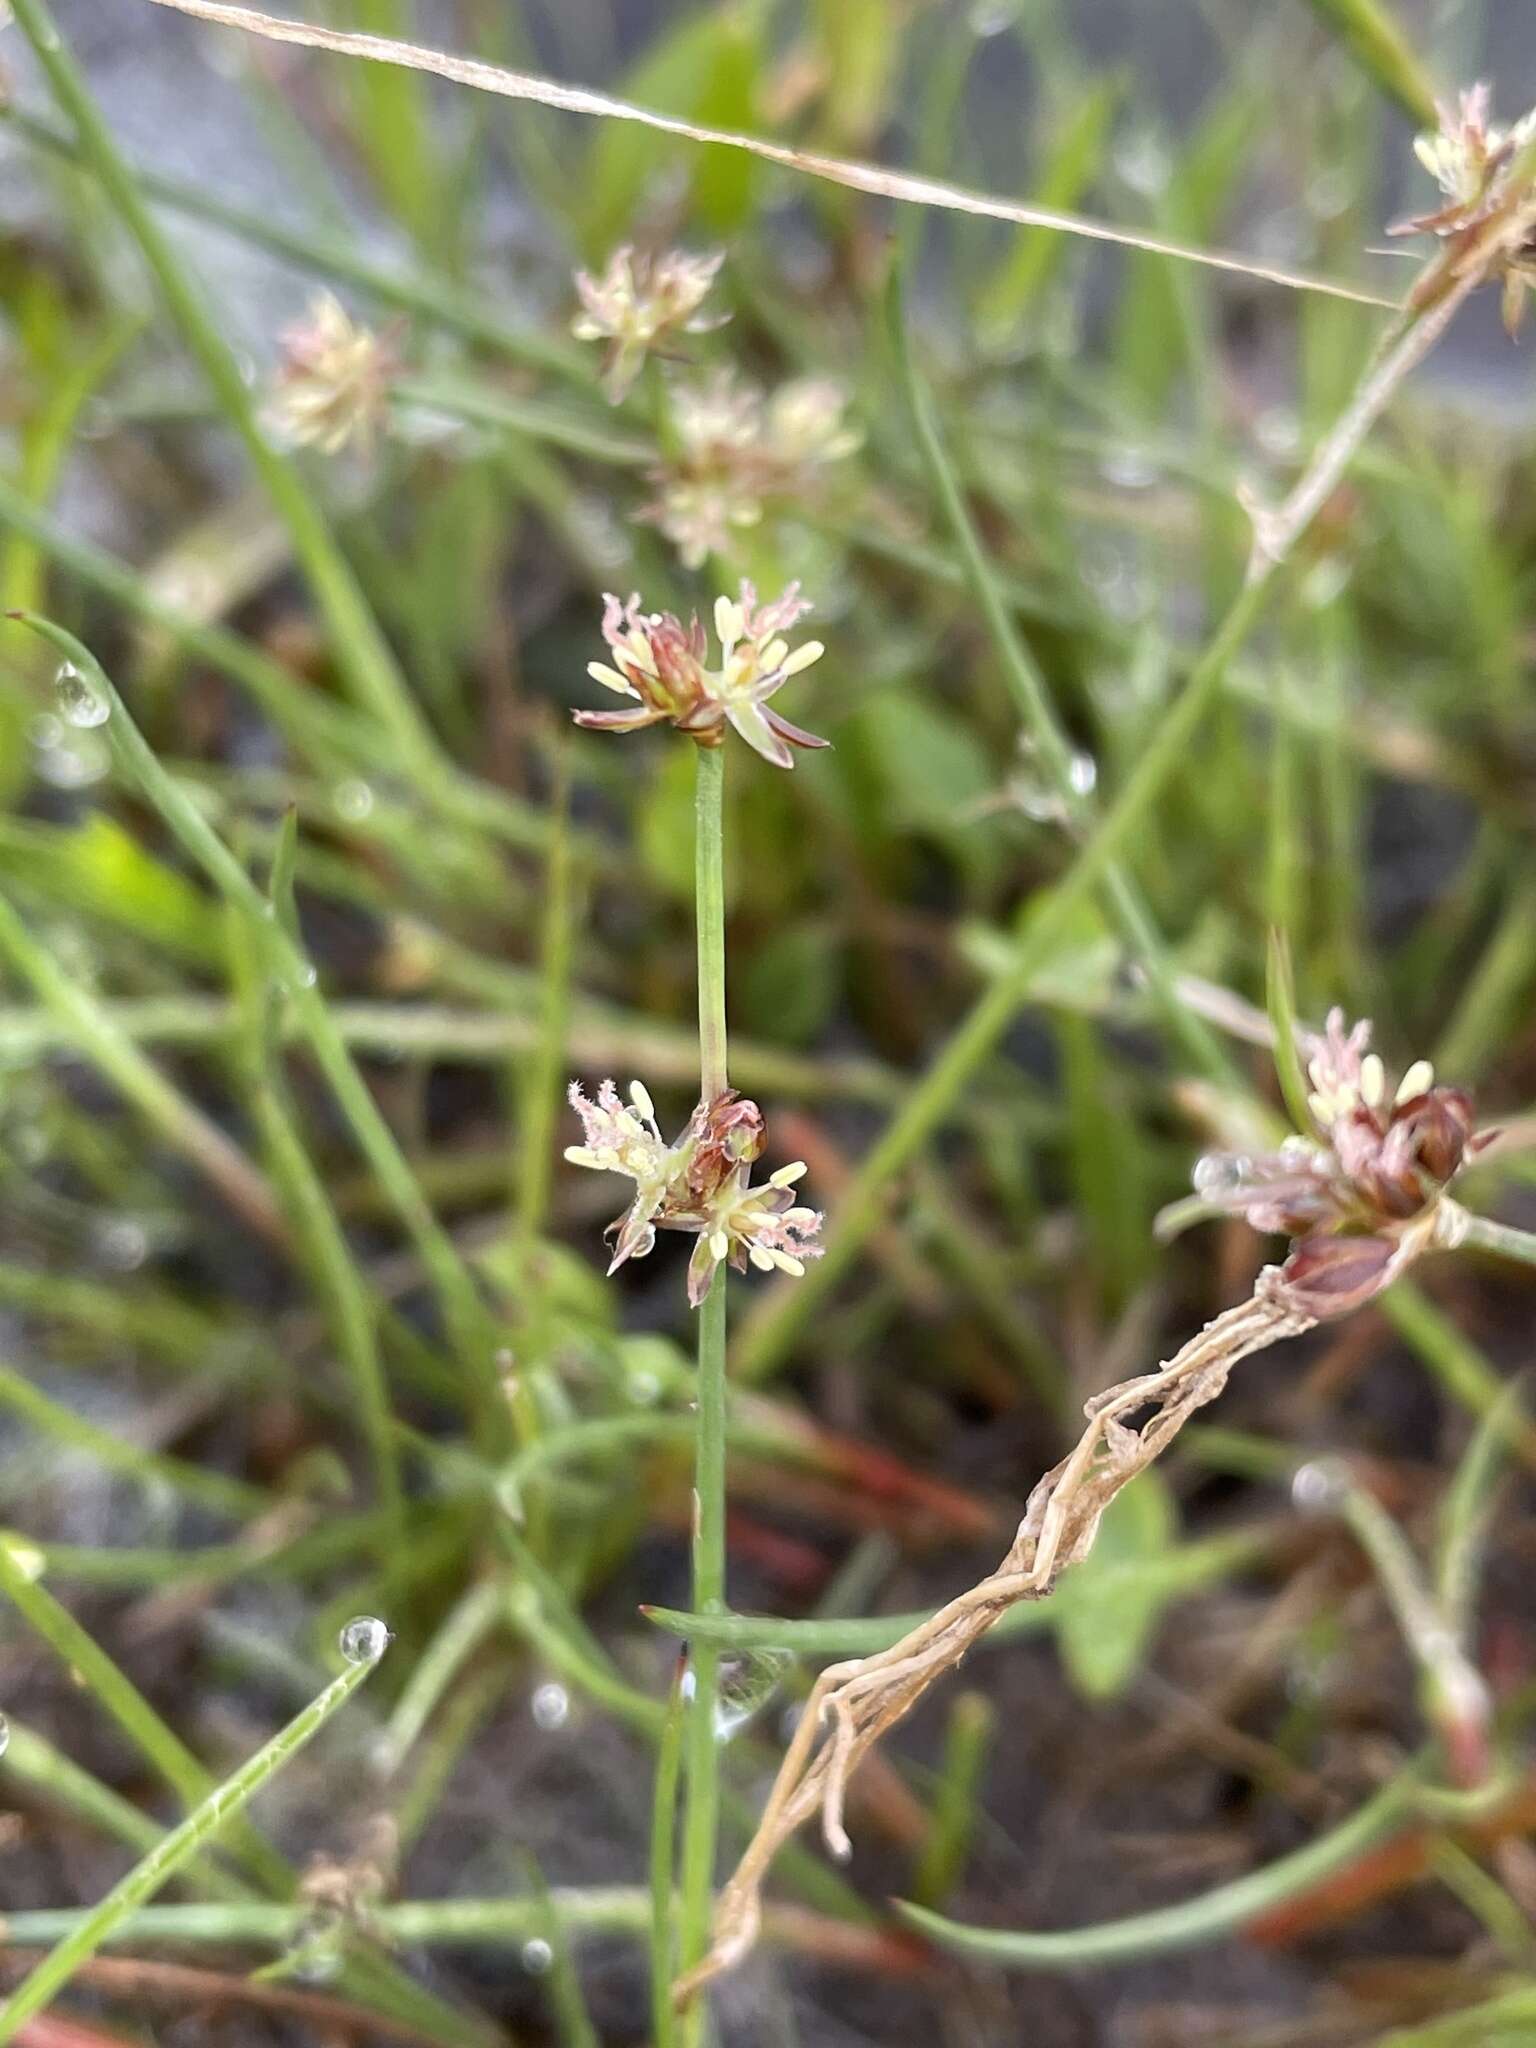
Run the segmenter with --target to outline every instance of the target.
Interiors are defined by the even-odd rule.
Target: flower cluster
[[[694,1308],[704,1301],[720,1263],[801,1276],[805,1260],[821,1256],[819,1212],[796,1204],[793,1188],[806,1169],[800,1161],[776,1170],[763,1185],[751,1185],[751,1169],[766,1145],[765,1123],[758,1106],[730,1089],[697,1106],[678,1141],[670,1146],[662,1136],[648,1091],[636,1080],[626,1105],[611,1080],[602,1082],[595,1103],[573,1082],[568,1097],[582,1123],[585,1143],[566,1149],[566,1160],[583,1167],[622,1174],[636,1183],[634,1197],[608,1230],[615,1246],[609,1274],[627,1261],[651,1251],[658,1228],[692,1233],[698,1241],[688,1269],[688,1296]]]
[[[352,441],[368,454],[387,411],[390,386],[399,366],[392,340],[354,322],[333,293],[317,293],[304,320],[288,328],[281,337],[283,355],[266,412],[275,429],[289,444],[313,446],[332,456]]]
[[[1438,209],[1392,226],[1392,234],[1430,232],[1457,248],[1501,216],[1509,216],[1510,232],[1495,273],[1503,277],[1505,325],[1513,335],[1523,317],[1525,293],[1536,280],[1536,200],[1531,180],[1514,176],[1519,157],[1536,135],[1536,110],[1507,130],[1489,124],[1491,90],[1485,82],[1462,93],[1456,106],[1440,105],[1440,129],[1416,138],[1415,154],[1438,184],[1446,203]]]
[[[720,666],[708,667],[708,634],[695,614],[686,626],[672,613],[643,613],[638,593],[625,602],[608,594],[602,630],[614,661],[588,663],[588,673],[607,688],[633,701],[635,708],[612,712],[575,711],[576,723],[599,730],[630,731],[667,721],[705,748],[722,745],[727,722],[772,765],[793,767],[791,748],[819,748],[830,744],[783,719],[767,702],[785,682],[817,661],[825,648],[812,640],[791,651],[783,636],[810,607],[793,584],[774,602],[759,605],[753,585],[743,580],[739,600],[719,597],[713,617],[720,646]]]
[[[704,332],[723,324],[725,316],[710,316],[699,311],[724,260],[724,251],[699,256],[677,249],[649,255],[625,244],[614,251],[601,278],[579,270],[574,279],[583,309],[571,328],[577,339],[607,343],[602,383],[610,403],[619,404],[635,383],[648,354],[665,351],[678,335]]]
[[[732,531],[757,525],[769,500],[803,497],[821,469],[855,451],[861,437],[845,423],[846,393],[833,380],[811,377],[791,381],[770,394],[727,368],[676,389],[671,402],[675,449],[667,462],[651,473],[659,495],[639,516],[654,522],[676,547],[686,568],[699,568],[711,554],[725,549]]]
[[[1215,1209],[1243,1215],[1256,1230],[1283,1234],[1295,1240],[1283,1277],[1294,1298],[1318,1318],[1346,1313],[1382,1291],[1414,1247],[1421,1247],[1437,1201],[1462,1167],[1493,1135],[1475,1131],[1472,1100],[1460,1089],[1436,1085],[1430,1062],[1415,1060],[1393,1085],[1380,1057],[1369,1051],[1370,1025],[1363,1020],[1346,1031],[1342,1012],[1335,1009],[1309,1047],[1311,1133],[1291,1137],[1273,1154],[1255,1157],[1216,1153],[1200,1160],[1194,1174],[1195,1191]]]

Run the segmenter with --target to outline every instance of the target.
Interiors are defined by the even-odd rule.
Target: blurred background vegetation
[[[91,112],[60,102],[17,27],[0,36],[0,603],[58,620],[103,662],[185,806],[232,850],[295,936],[286,980],[116,755],[88,677],[17,627],[0,638],[0,1442],[5,1963],[57,1937],[178,1814],[333,1675],[347,1617],[382,1616],[395,1641],[370,1686],[256,1802],[251,1837],[194,1866],[67,1996],[94,2041],[646,2041],[647,1844],[678,1643],[637,1606],[687,1607],[691,1337],[676,1243],[606,1284],[600,1235],[614,1190],[562,1166],[566,1077],[644,1076],[672,1128],[694,1101],[691,753],[673,737],[573,734],[607,589],[687,613],[729,577],[803,584],[828,655],[783,701],[835,751],[729,779],[731,1069],[828,1213],[829,1258],[806,1280],[734,1288],[731,1602],[796,1625],[747,1631],[730,1664],[725,1838],[740,1847],[808,1676],[989,1568],[1088,1393],[1153,1360],[1246,1287],[1265,1248],[1236,1223],[1157,1237],[1202,1150],[1262,1139],[1276,1100],[1260,1038],[1268,929],[1287,935],[1303,1014],[1368,1013],[1389,1060],[1425,1055],[1507,1121],[1536,1096],[1531,350],[1473,304],[1332,500],[1124,861],[1189,1024],[1174,1030],[1115,926],[1086,908],[1036,971],[1011,975],[1020,939],[1074,865],[1078,830],[1019,703],[1021,662],[1069,735],[1072,789],[1112,798],[1155,735],[1247,559],[1240,484],[1278,498],[1349,394],[1386,316],[1366,304],[1033,230],[876,202],[714,149],[215,31],[132,0],[54,0]],[[1536,2040],[1533,1473],[1536,1431],[1503,1392],[1528,1362],[1529,1283],[1473,1260],[1247,1369],[1211,1420],[1119,1504],[1091,1565],[933,1699],[859,1780],[853,1868],[787,1855],[766,1947],[720,1994],[719,2039],[738,2043],[1441,2044]],[[1413,273],[1383,225],[1430,200],[1408,146],[1434,95],[1489,76],[1506,119],[1536,98],[1536,36],[1517,1],[742,0],[711,6],[594,0],[327,0],[311,18],[436,43],[725,127],[867,158],[1396,295]],[[1197,1903],[1334,1830],[1423,1749],[1427,1711],[1401,1592],[1407,1555],[1462,1584],[1455,1620],[1498,1707],[1509,1781],[1481,1818],[1406,1818],[1316,1886],[1301,1868],[1235,1921]],[[849,431],[689,569],[647,510],[676,451],[665,396],[727,367],[763,388],[833,379]],[[574,273],[624,242],[723,250],[717,329],[611,409],[571,325]],[[277,452],[262,411],[287,330],[324,285],[401,366],[376,447]],[[893,1894],[999,1927],[1073,1929],[1187,1899],[1184,1934],[1131,1963],[1063,1945],[1040,1975],[939,1956],[890,1916]],[[915,437],[884,299],[893,256],[907,273],[907,336],[1022,653],[989,630]],[[1473,1198],[1536,1224],[1532,1170],[1507,1153]],[[485,1405],[511,1410],[516,1456],[487,1455]],[[978,1008],[1003,1026],[962,1062]]]

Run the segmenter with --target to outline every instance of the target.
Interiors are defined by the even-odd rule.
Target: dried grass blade
[[[1125,246],[1292,289],[1310,291],[1363,304],[1396,309],[1397,300],[1341,282],[1118,228],[1090,217],[1029,204],[878,165],[800,149],[764,138],[697,124],[604,93],[424,46],[365,33],[337,30],[218,0],[153,0],[204,22],[242,30],[272,40],[422,71],[498,96],[535,102],[574,114],[633,123],[688,140],[742,151],[773,164],[878,197],[984,217]]]

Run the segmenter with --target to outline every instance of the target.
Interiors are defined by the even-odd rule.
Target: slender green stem
[[[836,1658],[873,1655],[890,1648],[929,1617],[930,1609],[874,1617],[782,1618],[721,1612],[709,1615],[648,1605],[643,1611],[647,1620],[695,1645],[702,1639],[731,1650],[780,1649],[808,1658]],[[1162,1557],[1132,1560],[1114,1568],[1115,1589],[1124,1588],[1128,1605],[1168,1601],[1222,1581],[1252,1565],[1270,1548],[1271,1539],[1260,1529],[1183,1544]],[[1053,1626],[1057,1612],[1051,1595],[1039,1600],[1015,1603],[980,1641],[978,1651],[1002,1645]]]
[[[698,748],[697,753],[695,868],[701,1099],[708,1102],[727,1087],[727,1037],[725,995],[725,930],[723,829],[724,748]]]
[[[1257,620],[1269,587],[1268,570],[1242,587],[1118,797],[1082,847],[1074,863],[1042,907],[1019,946],[1011,971],[990,984],[945,1043],[862,1161],[842,1199],[825,1255],[749,1329],[736,1361],[743,1380],[763,1379],[783,1362],[887,1212],[886,1191],[891,1180],[911,1161],[950,1112],[1030,995],[1036,977],[1060,943],[1074,916],[1152,809],[1171,778],[1187,760],[1189,744],[1215,694],[1229,662]]]
[[[1463,1244],[1529,1265],[1536,1265],[1536,1235],[1483,1217],[1465,1212],[1465,1234],[1462,1239]]]
[[[245,1223],[269,1242],[284,1244],[287,1227],[269,1185],[241,1148],[164,1077],[113,1018],[104,1002],[78,980],[65,973],[7,900],[0,896],[0,959],[25,978],[60,1026],[65,1039],[87,1055],[162,1139],[189,1160]]]
[[[658,1745],[654,1780],[649,1863],[651,1914],[650,1943],[650,1981],[653,2048],[675,2048],[677,2022],[670,1989],[677,1969],[674,1910],[676,1808],[681,1764],[684,1712],[679,1670]]]
[[[165,1723],[98,1643],[30,1572],[13,1539],[0,1532],[0,1593],[115,1721],[124,1734],[190,1810],[208,1798],[214,1789],[214,1778]],[[277,1852],[247,1824],[242,1826],[238,1840],[240,1858],[268,1889],[280,1893],[291,1889],[291,1877]]]
[[[1045,680],[1016,625],[994,569],[983,548],[937,423],[932,400],[915,362],[899,270],[893,276],[888,305],[888,327],[929,478],[957,544],[969,588],[986,625],[1024,729],[1060,805],[1062,817],[1080,830],[1091,822],[1095,808],[1089,793],[1079,786],[1078,764],[1070,739],[1060,723]],[[1140,961],[1169,1028],[1205,1075],[1231,1086],[1238,1078],[1232,1060],[1208,1026],[1180,999],[1165,943],[1136,885],[1117,860],[1105,864],[1100,885],[1106,907]]]
[[[99,1426],[47,1396],[21,1373],[0,1361],[0,1406],[40,1431],[140,1485],[161,1485],[217,1514],[244,1522],[271,1509],[274,1499],[267,1491],[221,1472],[149,1449]]]
[[[679,1944],[681,1966],[688,1969],[701,1958],[708,1944],[719,1812],[719,1759],[716,1725],[720,1651],[714,1643],[699,1642],[690,1651],[684,1743],[687,1773],[687,1800],[683,1834]],[[704,1614],[720,1613],[725,1605],[726,1269],[722,1264],[698,1313],[697,1425],[693,1511],[692,1588],[694,1610]],[[696,895],[701,1101],[710,1102],[728,1087],[725,974],[723,823],[724,749],[699,748],[696,757]],[[686,2022],[690,2039],[701,2039],[702,2011]]]
[[[125,770],[177,840],[246,923],[250,939],[291,1006],[299,1028],[331,1088],[361,1150],[388,1195],[433,1282],[474,1400],[477,1418],[493,1448],[502,1448],[507,1416],[494,1366],[488,1319],[474,1279],[452,1239],[437,1220],[406,1157],[351,1056],[302,949],[196,805],[159,761],[96,658],[82,643],[50,621],[28,614],[13,614],[63,653],[107,710],[107,734],[116,764]],[[30,971],[35,981],[43,969],[35,962]],[[62,980],[44,958],[54,982]]]
[[[155,170],[134,166],[131,172],[142,194],[174,211],[205,222],[330,281],[340,279],[379,301],[515,360],[559,376],[584,389],[596,388],[589,354],[537,330],[514,327],[486,307],[479,294],[460,291],[450,280],[425,270],[385,270],[360,255],[358,245],[310,225],[294,229],[269,215],[248,211],[203,188]],[[2,117],[33,145],[53,155],[75,159],[81,151],[62,130],[14,105]]]
[[[443,762],[389,647],[315,501],[296,470],[267,437],[259,417],[257,401],[203,294],[190,279],[150,210],[44,0],[20,0],[13,12],[63,111],[74,124],[82,158],[90,166],[143,257],[184,340],[247,449],[251,461],[289,533],[296,556],[325,619],[337,661],[359,703],[369,707],[393,736],[402,755],[428,782],[440,778]]]
[[[107,1941],[116,1929],[167,1882],[231,1816],[242,1811],[252,1796],[296,1754],[349,1699],[371,1673],[375,1659],[349,1668],[158,1843],[38,1965],[0,2008],[0,2047],[11,2041],[29,2018],[45,2008],[82,1965]]]
[[[1048,1970],[1094,1963],[1118,1962],[1200,1946],[1230,1933],[1344,1867],[1412,1813],[1420,1774],[1411,1770],[1395,1778],[1346,1821],[1287,1857],[1185,1902],[1145,1914],[1088,1927],[1045,1933],[988,1929],[961,1924],[905,1902],[898,1909],[929,1938],[943,1946],[1010,1968]]]

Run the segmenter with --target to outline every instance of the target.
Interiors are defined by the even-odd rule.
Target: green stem
[[[680,1685],[675,1681],[658,1747],[654,1782],[649,1864],[651,1913],[650,1946],[653,2048],[674,2048],[677,2023],[670,1992],[676,1969],[673,1899],[675,1863],[675,1820],[684,1722]]]
[[[28,614],[10,614],[57,647],[107,709],[107,736],[115,763],[126,772],[178,842],[242,919],[265,970],[285,995],[298,1027],[329,1085],[361,1151],[388,1196],[431,1279],[468,1384],[477,1424],[493,1450],[505,1449],[506,1411],[493,1361],[494,1341],[474,1276],[427,1201],[411,1167],[338,1030],[307,956],[193,801],[165,769],[131,717],[119,693],[89,649],[51,621]],[[34,940],[31,976],[37,983],[45,970],[61,980]],[[0,941],[8,935],[14,948],[21,922],[0,916]],[[88,1043],[105,1064],[107,1048],[98,1029]]]
[[[1021,722],[1061,808],[1061,816],[1079,831],[1091,823],[1095,811],[1091,797],[1078,786],[1074,748],[1057,715],[1045,679],[1017,628],[993,566],[985,552],[935,418],[933,403],[914,358],[899,267],[893,276],[888,305],[888,327],[925,466],[956,543],[970,590],[990,635]],[[1140,962],[1168,1026],[1203,1073],[1229,1088],[1240,1084],[1232,1061],[1209,1027],[1180,999],[1165,943],[1136,885],[1117,860],[1104,865],[1100,888],[1106,908]]]
[[[406,681],[316,503],[294,466],[275,448],[263,430],[256,401],[212,311],[162,233],[54,21],[45,0],[19,0],[13,12],[60,105],[75,127],[80,151],[139,250],[179,331],[247,450],[252,464],[290,535],[294,553],[321,609],[338,664],[358,701],[373,711],[426,784],[441,782],[445,765],[408,689]]]
[[[1483,1217],[1464,1212],[1465,1216],[1465,1233],[1462,1239],[1463,1245],[1493,1253],[1527,1265],[1536,1265],[1536,1235]]]
[[[691,1968],[708,1946],[719,1809],[719,1763],[716,1720],[720,1652],[714,1643],[697,1643],[691,1651],[684,1742],[687,1776],[687,1800],[683,1834],[679,1944],[681,1968]],[[692,1556],[693,1608],[702,1614],[722,1613],[725,1603],[726,1271],[721,1266],[698,1313],[697,1421]],[[697,753],[696,814],[696,893],[701,1101],[710,1102],[728,1087],[725,984],[723,820],[724,753],[722,748],[700,748]],[[688,2039],[701,2039],[702,2008],[687,2023]]]
[[[1294,1853],[1230,1883],[1179,1904],[1137,1916],[1077,1929],[1039,1933],[970,1927],[903,1901],[898,1909],[927,1937],[943,1946],[1008,1968],[1050,1970],[1092,1963],[1117,1962],[1199,1946],[1235,1931],[1346,1866],[1412,1813],[1420,1774],[1411,1770],[1394,1779],[1346,1821]]]
[[[727,1034],[725,1004],[725,976],[723,818],[724,748],[700,748],[697,752],[696,815],[696,902],[701,1099],[708,1102],[727,1087]]]
[[[0,2047],[13,2040],[26,2021],[41,2010],[129,1916],[160,1889],[231,1816],[242,1811],[252,1796],[307,1743],[369,1676],[376,1658],[348,1669],[155,1846],[29,1974],[0,2008]]]

